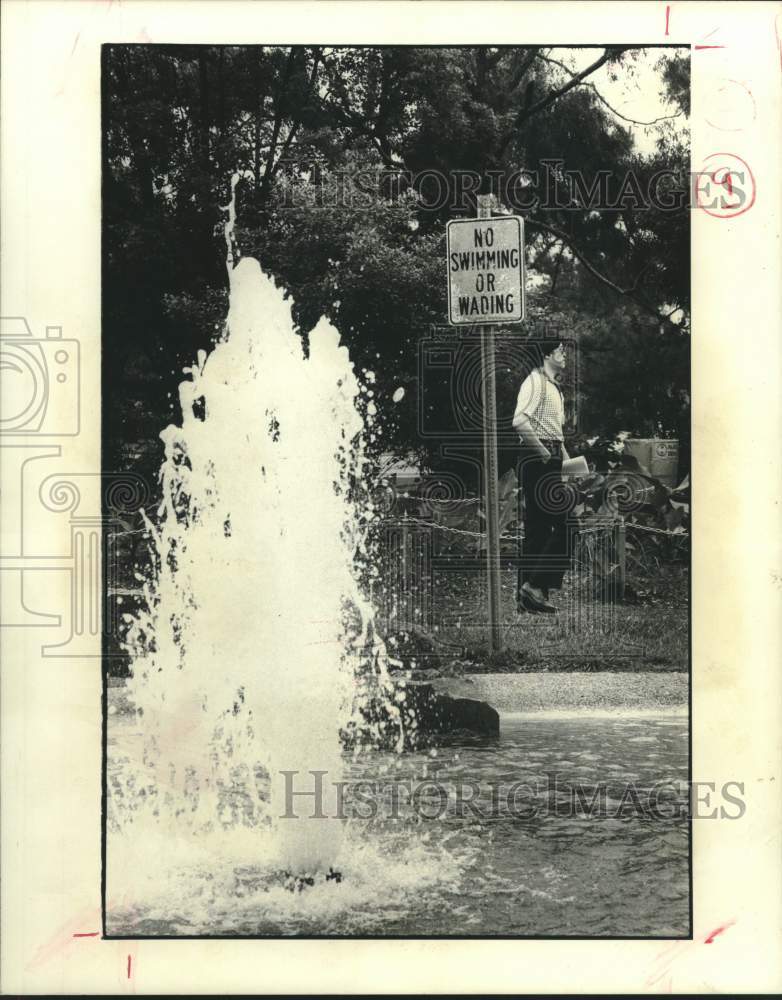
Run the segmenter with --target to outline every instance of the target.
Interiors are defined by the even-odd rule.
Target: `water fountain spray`
[[[342,770],[340,737],[356,708],[358,663],[372,671],[380,690],[390,690],[382,644],[372,628],[372,611],[357,581],[356,558],[366,554],[366,510],[359,510],[351,487],[364,475],[364,422],[360,410],[361,386],[337,330],[324,318],[311,330],[307,357],[291,316],[291,301],[252,257],[240,257],[234,239],[238,174],[233,177],[225,227],[231,304],[224,333],[209,355],[202,351],[179,388],[182,421],[162,431],[165,455],[160,475],[162,498],[155,524],[149,522],[156,567],[145,583],[145,607],[130,623],[127,642],[133,661],[129,687],[145,742],[143,773],[134,777],[134,790],[144,789],[145,804],[175,827],[206,830],[237,823],[238,800],[245,821],[271,839],[279,868],[303,885],[318,872],[333,878],[342,835],[335,794]],[[323,772],[322,815],[313,815],[311,798],[298,797],[292,810],[284,775],[296,774],[296,786],[312,788],[313,772]],[[402,721],[392,702],[388,710],[395,719]]]

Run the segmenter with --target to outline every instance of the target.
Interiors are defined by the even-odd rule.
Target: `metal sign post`
[[[496,429],[497,406],[496,399],[494,325],[488,324],[481,327],[483,406],[483,445],[487,539],[488,604],[491,650],[499,652],[502,648],[501,613],[500,554],[498,497],[498,459]],[[478,218],[491,218],[491,196],[478,196]]]
[[[495,368],[495,323],[521,323],[525,314],[524,288],[523,221],[515,216],[491,217],[491,195],[478,196],[478,219],[452,220],[447,225],[448,314],[449,324],[479,327],[481,334],[483,405],[483,456],[487,538],[488,609],[491,648],[494,652],[502,649],[498,490],[497,419]]]

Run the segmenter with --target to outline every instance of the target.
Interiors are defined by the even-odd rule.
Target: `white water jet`
[[[129,690],[144,746],[142,767],[127,768],[117,810],[153,813],[176,844],[186,830],[198,836],[240,825],[262,831],[269,841],[262,853],[296,874],[325,871],[335,863],[342,835],[333,790],[341,775],[340,732],[355,705],[355,657],[370,646],[368,661],[387,690],[384,651],[371,626],[371,611],[356,581],[356,554],[367,551],[349,486],[363,473],[363,421],[358,407],[361,388],[338,332],[323,318],[310,334],[308,358],[291,319],[291,304],[254,259],[244,258],[233,268],[229,252],[230,302],[226,333],[208,356],[202,351],[179,390],[183,423],[164,430],[165,458],[161,473],[163,499],[152,531],[157,567],[145,586],[145,609],[129,620],[128,647],[134,656]],[[284,800],[285,772],[297,772],[295,791],[313,791],[312,771],[324,771],[324,819],[312,818],[313,797],[293,799],[294,820],[281,818],[291,806]],[[230,247],[234,213],[232,201],[226,235]]]

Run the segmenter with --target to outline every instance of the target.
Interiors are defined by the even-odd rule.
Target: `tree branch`
[[[279,136],[283,118],[283,100],[286,88],[291,75],[295,58],[296,48],[291,45],[286,63],[285,70],[280,82],[275,103],[275,115],[268,157],[266,161],[261,188],[261,198],[264,203],[268,196]]]
[[[574,88],[608,61],[622,53],[625,49],[608,47],[599,58],[583,70],[576,74],[565,84],[557,90],[551,93],[532,106],[525,114],[524,119],[529,118],[534,114],[546,108]]]
[[[529,266],[531,270],[537,270],[538,265],[541,261],[557,243],[561,243],[558,237],[553,237],[536,255],[534,261],[531,262]]]
[[[649,122],[644,122],[633,119],[624,115],[617,110],[600,94],[593,82],[580,81],[578,85],[582,85],[592,90],[598,100],[602,103],[615,115],[621,119],[629,123],[641,126],[651,126],[665,120],[669,120],[681,117],[683,112],[679,111],[674,114],[661,116]],[[538,53],[538,58],[545,62],[558,67],[569,73],[573,71],[560,61]]]
[[[667,316],[654,307],[645,302],[635,294],[638,278],[630,288],[622,288],[601,272],[596,267],[573,242],[569,236],[555,227],[537,220],[526,218],[524,224],[543,231],[555,236],[564,243],[576,258],[595,279],[612,290],[619,295],[630,299],[643,309],[661,321],[667,320]]]
[[[540,46],[532,46],[529,50],[517,68],[511,80],[510,90],[512,91],[516,89],[532,64],[538,55],[540,50]]]
[[[524,107],[517,117],[512,128],[502,141],[499,154],[500,158],[505,152],[519,126],[535,114],[545,109],[578,85],[586,78],[611,59],[619,55],[627,49],[620,47],[607,47],[600,57],[583,70],[576,74],[566,83],[529,107]]]
[[[272,165],[271,172],[272,179],[276,173],[280,164],[285,158],[302,123],[300,115],[293,123],[285,140],[279,156],[278,155],[276,162]],[[308,82],[308,91],[312,90],[316,79],[322,50],[319,46],[314,49],[314,56],[313,65]]]
[[[389,80],[384,63],[383,89],[380,96],[380,105],[375,123],[367,120],[364,115],[350,106],[350,97],[344,81],[339,78],[339,67],[329,53],[323,53],[322,63],[327,73],[328,86],[325,93],[319,96],[320,105],[323,110],[336,118],[337,122],[369,140],[388,169],[405,169],[405,162],[394,157],[388,137],[380,130],[387,116],[387,106],[390,99],[386,89]]]
[[[342,124],[369,139],[379,154],[385,166],[391,169],[405,169],[404,161],[394,159],[393,155],[382,137],[362,119],[345,106],[343,101],[341,107],[334,104],[325,105],[339,120]]]
[[[560,241],[560,247],[559,252],[557,255],[551,287],[549,291],[549,298],[554,296],[560,272],[562,258],[565,247],[565,243]]]

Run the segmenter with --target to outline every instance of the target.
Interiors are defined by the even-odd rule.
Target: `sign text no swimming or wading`
[[[481,219],[453,220],[447,223],[447,255],[449,323],[453,325],[467,325],[520,322],[525,316],[524,283],[523,223],[518,216]]]

